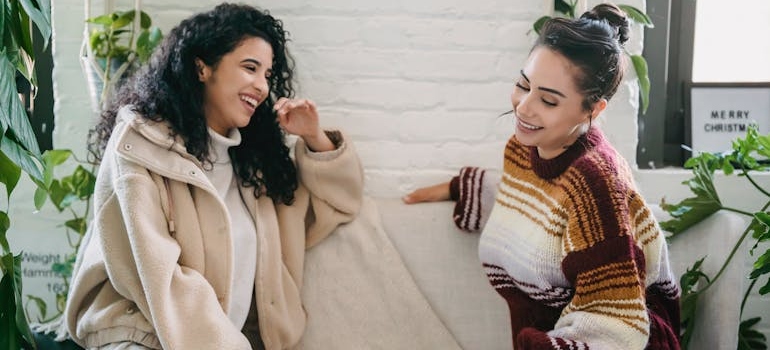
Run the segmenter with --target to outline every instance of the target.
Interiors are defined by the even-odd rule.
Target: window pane
[[[770,81],[770,0],[735,0],[731,1],[715,0],[699,0],[697,4],[696,14],[692,79],[696,82],[751,82]]]

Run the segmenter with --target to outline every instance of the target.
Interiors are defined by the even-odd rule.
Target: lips
[[[542,127],[536,126],[525,122],[521,120],[518,120],[518,125],[525,130],[536,131],[544,128]]]
[[[245,102],[252,106],[254,108],[256,108],[260,101],[253,97],[245,95],[240,95],[240,99]]]
[[[250,113],[254,113],[256,109],[260,102],[256,97],[248,95],[239,95],[239,97],[242,102],[244,106]]]

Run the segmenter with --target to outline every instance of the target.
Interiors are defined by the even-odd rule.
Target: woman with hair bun
[[[89,148],[100,162],[94,197],[95,216],[79,249],[65,311],[65,322],[70,338],[87,349],[287,349],[297,344],[305,329],[306,315],[300,299],[305,249],[327,236],[339,224],[352,221],[361,207],[363,186],[362,166],[351,144],[337,131],[323,131],[319,126],[319,116],[313,101],[294,98],[292,61],[286,48],[287,35],[281,22],[266,12],[247,5],[222,4],[209,11],[192,15],[172,29],[148,64],[121,88],[92,131]],[[286,134],[298,135],[293,158],[284,138]]]
[[[491,284],[509,305],[514,348],[518,350],[539,349],[679,349],[679,290],[670,267],[665,238],[650,210],[636,188],[628,165],[610,144],[593,121],[604,111],[622,79],[626,64],[622,46],[628,38],[628,20],[624,12],[613,4],[600,4],[577,19],[554,18],[546,23],[515,84],[511,97],[513,120],[517,128],[504,149],[503,175],[499,178],[479,168],[465,167],[449,182],[419,189],[403,197],[406,203],[455,199],[454,222],[466,231],[482,231],[479,244],[479,256]]]

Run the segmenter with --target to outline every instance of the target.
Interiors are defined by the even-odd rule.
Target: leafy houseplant
[[[640,94],[642,105],[642,112],[645,113],[649,105],[649,101],[650,83],[647,63],[644,57],[640,55],[633,55],[626,52],[630,58],[638,78],[637,83],[640,89]],[[577,18],[576,10],[579,0],[554,0],[554,13],[569,18]],[[631,20],[647,27],[653,27],[653,24],[649,16],[644,12],[632,6],[620,4],[616,5],[625,12]],[[539,35],[542,27],[548,19],[553,18],[550,16],[541,16],[533,25],[533,30]]]
[[[672,219],[661,223],[662,228],[672,233],[672,239],[719,210],[726,210],[750,217],[750,221],[728,257],[716,275],[712,277],[707,276],[701,269],[702,259],[696,262],[681,278],[682,303],[683,347],[685,349],[692,334],[693,320],[697,308],[698,297],[717,281],[745,240],[750,237],[755,241],[750,251],[751,255],[767,246],[766,244],[770,239],[770,191],[764,188],[752,177],[752,173],[769,171],[770,167],[759,159],[770,159],[770,135],[759,135],[755,125],[748,130],[745,138],[733,141],[731,153],[702,153],[690,159],[685,163],[685,167],[692,169],[693,177],[685,182],[695,196],[674,204],[661,203],[661,207],[671,215]],[[720,170],[728,176],[736,173],[747,180],[749,185],[756,191],[767,197],[767,202],[755,212],[750,212],[725,206],[720,200],[713,179],[715,170]],[[744,295],[740,312],[742,317],[747,298],[761,278],[766,280],[759,290],[759,295],[767,295],[770,291],[770,257],[770,247],[764,253],[757,257],[749,277],[751,282]],[[768,349],[767,337],[754,328],[761,320],[761,316],[741,321],[737,349],[744,350]]]
[[[88,169],[82,165],[78,165],[69,175],[59,178],[54,177],[55,169],[66,162],[73,154],[70,150],[54,150],[44,152],[42,158],[45,170],[42,181],[35,181],[38,187],[34,199],[36,208],[40,209],[48,198],[59,213],[68,212],[72,217],[63,223],[69,244],[72,249],[70,254],[66,254],[62,262],[53,263],[52,270],[62,281],[63,289],[55,291],[56,313],[47,318],[48,307],[42,298],[27,294],[28,302],[33,302],[38,309],[42,319],[38,320],[42,325],[36,328],[46,333],[55,329],[48,329],[56,326],[54,322],[50,327],[44,325],[54,320],[63,314],[67,295],[69,290],[69,283],[78,249],[87,229],[87,222],[90,210],[90,200],[94,192],[96,178],[92,167]],[[77,206],[76,203],[83,203],[84,207]],[[28,314],[26,319],[31,320]]]
[[[163,36],[161,30],[157,27],[153,27],[150,16],[143,11],[139,11],[140,15],[136,18],[137,9],[127,11],[118,11],[90,18],[85,21],[93,28],[88,32],[83,61],[91,89],[92,103],[96,111],[100,110],[109,94],[122,78],[147,60],[156,46],[161,42]]]
[[[17,92],[15,73],[19,72],[34,85],[36,81],[34,71],[35,52],[32,43],[32,29],[36,27],[46,45],[51,37],[51,0],[3,0],[0,4],[0,40],[2,44],[0,51],[0,181],[5,189],[6,201],[5,208],[10,208],[10,198],[24,171],[32,178],[41,181],[43,177],[41,158],[36,138],[30,125],[27,113]],[[11,224],[7,209],[3,209],[0,214],[0,349],[36,348],[28,322],[23,311],[22,294],[21,254],[14,255],[6,236]]]

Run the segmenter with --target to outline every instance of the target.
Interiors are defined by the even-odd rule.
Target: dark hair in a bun
[[[575,79],[576,85],[584,96],[583,106],[584,110],[590,110],[594,103],[602,99],[610,100],[617,90],[627,65],[622,46],[629,38],[629,21],[624,11],[612,4],[604,3],[596,6],[577,19],[553,18],[546,22],[534,47],[544,46],[561,54],[574,64],[580,70]]]
[[[614,29],[615,33],[614,38],[618,40],[619,44],[623,45],[629,38],[630,27],[629,26],[629,20],[625,12],[613,4],[605,3],[594,6],[592,10],[585,12],[581,17],[581,19],[587,19],[601,21],[605,21]]]

